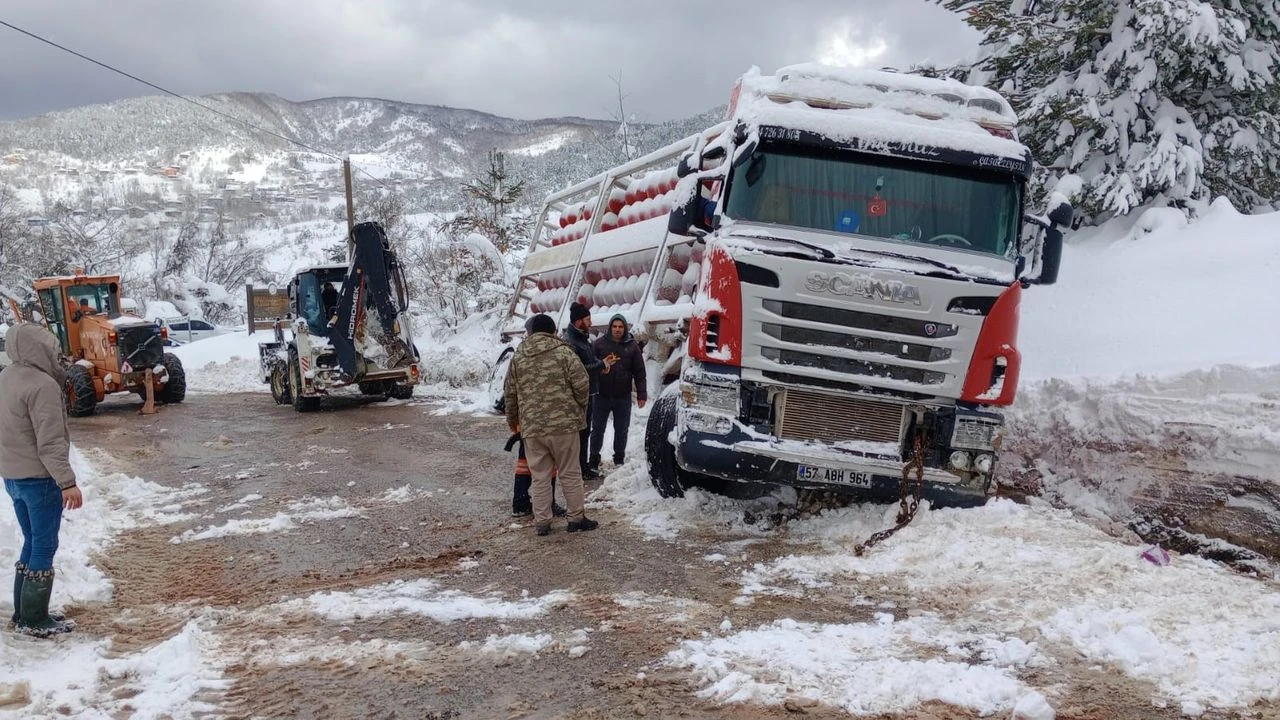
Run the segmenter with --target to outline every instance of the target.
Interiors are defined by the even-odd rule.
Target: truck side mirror
[[[1063,242],[1063,231],[1055,224],[1044,230],[1041,253],[1041,267],[1039,277],[1036,282],[1041,285],[1051,285],[1056,283],[1060,267]],[[1071,207],[1067,206],[1069,216]]]
[[[680,159],[677,168],[677,178],[683,178],[697,171],[696,170],[691,163],[694,154],[691,152],[683,155]]]
[[[1047,216],[1051,223],[1059,227],[1067,227],[1071,226],[1073,214],[1073,208],[1068,202],[1061,202],[1059,205],[1048,212]]]
[[[686,237],[700,237],[709,232],[705,225],[704,202],[699,191],[695,189],[688,200],[681,205],[674,208],[669,215],[668,228],[669,233]]]

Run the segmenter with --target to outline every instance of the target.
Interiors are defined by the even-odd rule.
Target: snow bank
[[[805,698],[859,713],[896,713],[930,700],[941,700],[986,714],[1049,706],[1054,690],[1027,685],[1035,669],[1088,660],[1152,683],[1159,691],[1153,702],[1196,714],[1207,708],[1237,708],[1280,698],[1270,671],[1280,659],[1280,586],[1239,576],[1219,564],[1175,553],[1172,564],[1160,568],[1141,558],[1144,546],[1117,540],[1059,510],[1000,500],[978,509],[923,511],[911,525],[861,559],[852,550],[875,525],[867,507],[852,507],[789,523],[771,542],[793,543],[800,552],[742,569],[740,605],[762,595],[848,597],[854,606],[882,607],[872,621],[826,624],[781,620],[731,634],[732,624],[722,625],[723,636],[686,641],[666,656],[666,664],[690,670],[702,685],[701,695],[721,701],[776,703]],[[701,533],[718,533],[727,548],[749,537],[712,517],[700,526]]]
[[[76,605],[109,601],[112,590],[110,580],[92,563],[92,556],[107,550],[116,535],[131,528],[180,522],[194,517],[183,510],[188,505],[198,502],[205,489],[195,484],[176,490],[134,477],[102,469],[99,465],[110,460],[94,451],[88,455],[73,447],[71,461],[85,502],[79,510],[64,512],[55,566],[58,576],[53,602],[56,607],[64,603]],[[11,507],[6,507],[0,514],[0,567],[11,568],[22,544],[22,535]],[[12,611],[11,594],[0,592],[0,613],[7,617]]]
[[[929,511],[866,558],[854,558],[848,547],[861,537],[853,533],[829,545],[831,554],[791,556],[751,570],[752,581],[792,579],[810,583],[816,578],[863,588],[881,578],[903,583],[911,597],[948,615],[957,626],[1024,638],[1030,642],[1065,645],[1087,658],[1111,665],[1136,678],[1153,682],[1165,698],[1188,707],[1238,707],[1280,697],[1267,669],[1280,661],[1280,586],[1239,576],[1220,565],[1194,556],[1176,556],[1171,566],[1157,567],[1140,558],[1143,547],[1117,540],[1061,511],[998,500],[980,509]],[[790,526],[794,539],[836,538],[841,531],[841,511]]]
[[[1220,198],[1203,217],[1188,225],[1169,221],[1167,213],[1158,209],[1078,234],[1065,247],[1058,285],[1033,288],[1024,294],[1019,342],[1023,357],[1022,379],[1077,378],[1112,379],[1126,376],[1174,374],[1228,363],[1257,368],[1280,361],[1280,334],[1260,319],[1280,302],[1280,213],[1241,215]]]
[[[269,332],[260,331],[251,335],[246,332],[236,332],[209,338],[173,348],[172,352],[182,361],[187,377],[188,391],[199,393],[269,392],[268,386],[261,382],[259,375],[259,342],[271,342],[274,336]]]

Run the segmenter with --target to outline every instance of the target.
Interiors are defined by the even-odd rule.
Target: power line
[[[7,27],[24,35],[142,84],[161,92],[238,123],[253,130],[269,135],[307,150],[341,162],[345,159],[337,155],[308,145],[294,138],[286,136],[195,100],[77,51],[0,19],[0,26]],[[388,189],[379,178],[353,164],[356,170],[367,176],[382,188]]]

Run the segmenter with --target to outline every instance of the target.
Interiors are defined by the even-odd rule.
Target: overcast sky
[[[522,119],[567,115],[607,118],[616,114],[616,89],[611,77],[622,77],[627,113],[644,122],[684,117],[724,103],[735,78],[754,63],[767,73],[787,64],[811,61],[875,67],[950,62],[976,49],[978,36],[948,11],[924,0],[573,0],[2,0],[1,19],[180,93],[198,95],[226,91],[266,91],[295,101],[330,96],[365,96],[474,109]],[[150,89],[0,26],[0,117],[13,118],[155,92]]]

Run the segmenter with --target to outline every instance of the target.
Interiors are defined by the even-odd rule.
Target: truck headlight
[[[979,454],[975,460],[974,466],[977,471],[982,474],[989,474],[992,470],[994,459],[992,455],[988,454]]]
[[[699,432],[720,435],[729,435],[733,429],[733,423],[730,418],[720,415],[710,414],[687,410],[684,416],[686,428],[695,432]]]
[[[955,448],[990,451],[995,450],[999,438],[1002,425],[998,419],[987,416],[963,414],[958,413],[955,418],[953,433],[950,445]]]

